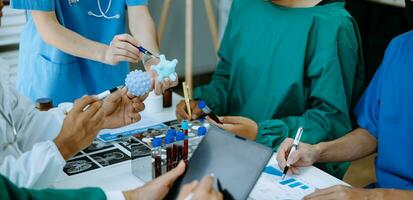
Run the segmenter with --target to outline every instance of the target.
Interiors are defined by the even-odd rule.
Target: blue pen
[[[137,46],[131,43],[130,44],[137,48],[140,52],[150,57],[153,57],[159,59],[159,56],[156,56],[154,55],[149,51],[143,47],[141,46]]]

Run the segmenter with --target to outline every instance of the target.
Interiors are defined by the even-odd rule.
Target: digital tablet
[[[176,199],[182,186],[195,180],[200,181],[204,176],[213,174],[220,181],[222,188],[227,190],[231,194],[234,199],[247,199],[250,193],[272,155],[273,152],[271,148],[259,144],[254,141],[250,141],[236,136],[217,127],[211,125],[205,137],[190,159],[186,172],[181,178],[176,181],[173,187],[170,191],[166,199]],[[217,189],[216,185],[213,186]]]

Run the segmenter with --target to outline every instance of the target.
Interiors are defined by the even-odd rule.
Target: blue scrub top
[[[115,35],[125,33],[126,31],[126,6],[146,5],[148,0],[81,0],[75,4],[70,5],[68,0],[11,0],[11,6],[16,9],[23,9],[28,10],[28,21],[21,34],[20,43],[20,49],[17,82],[17,87],[20,92],[34,100],[45,97],[51,98],[55,105],[62,102],[72,101],[86,94],[96,94],[119,85],[123,85],[126,76],[129,70],[128,63],[123,62],[116,66],[107,65],[102,63],[69,55],[52,46],[45,43],[41,38],[37,31],[31,15],[31,10],[46,11],[55,11],[59,22],[65,27],[91,40],[109,45]],[[107,18],[101,16],[103,12]]]
[[[378,155],[376,161],[376,170],[377,182],[376,187],[383,188],[408,189],[413,189],[413,78],[413,32],[409,32],[394,39],[389,46],[386,52],[383,62],[358,105],[355,111],[360,127],[368,130],[378,141]]]

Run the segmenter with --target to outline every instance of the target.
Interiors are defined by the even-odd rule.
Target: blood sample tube
[[[213,113],[211,109],[206,105],[205,101],[199,101],[198,106],[198,108],[202,110],[205,115],[206,113],[206,115],[217,123],[219,124],[223,124],[222,123],[219,119],[217,115]]]
[[[184,132],[181,132],[181,131],[177,133],[176,140],[176,149],[177,147],[176,156],[176,164],[177,164],[182,160],[184,159],[184,144],[185,136]]]
[[[181,126],[182,129],[186,137],[184,141],[183,152],[184,150],[183,159],[186,160],[187,160],[188,156],[188,142],[187,138],[189,133],[189,125],[187,120],[183,120]]]
[[[152,159],[153,157],[152,165],[152,178],[156,178],[162,175],[162,165],[161,154],[162,138],[154,138],[152,142]]]
[[[174,127],[170,127],[167,131],[167,135],[172,135],[170,136],[176,137],[176,129]]]
[[[178,143],[176,142],[175,143],[173,145],[173,159],[174,157],[173,164],[173,168],[177,166],[178,164],[178,145],[179,147]],[[176,139],[177,142],[178,140],[179,139],[181,139],[177,137],[179,135],[183,135],[184,137],[184,133],[180,131],[181,132],[176,133]]]
[[[173,144],[175,140],[174,136],[171,134],[167,134],[167,136],[165,138],[166,149],[167,155],[167,171],[168,171],[172,170],[175,166],[176,157],[174,151]]]

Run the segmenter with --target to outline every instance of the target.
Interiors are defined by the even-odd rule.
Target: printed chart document
[[[316,187],[320,189],[325,188],[336,185],[349,185],[344,182],[326,173],[315,167],[306,167],[300,169],[300,174],[291,176],[287,175],[282,181],[282,170],[279,169],[278,164],[276,158],[276,154],[274,154],[267,166],[265,168],[261,176],[255,186],[250,195],[250,200],[284,200],[288,199],[295,200],[299,200],[315,191]]]
[[[150,128],[155,129],[160,129],[166,127],[160,120],[149,116],[150,115],[144,115],[146,116],[141,116],[141,120],[140,121],[120,128],[114,129],[104,129],[99,132],[97,138],[102,141],[105,142],[112,142],[120,139],[119,136],[126,137],[128,137],[137,133],[145,131]]]

